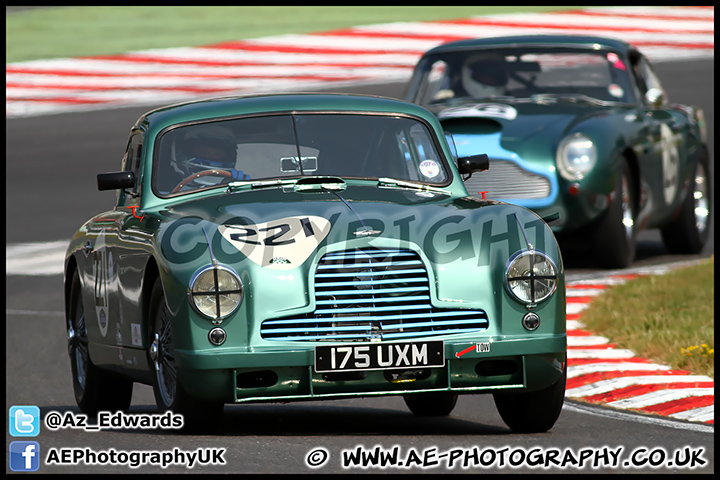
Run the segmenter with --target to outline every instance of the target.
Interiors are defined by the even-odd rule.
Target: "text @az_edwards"
[[[51,411],[45,417],[45,425],[49,430],[76,429],[87,431],[96,431],[112,429],[181,429],[184,424],[183,416],[170,411],[159,414],[131,414],[120,411],[114,412],[101,411],[97,414],[96,423],[89,423],[87,415],[70,412],[63,412]]]

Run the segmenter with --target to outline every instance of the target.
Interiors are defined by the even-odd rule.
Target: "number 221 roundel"
[[[331,227],[330,221],[324,218],[315,216],[294,216],[254,225],[222,225],[218,229],[222,236],[237,248],[253,262],[263,267],[280,270],[287,270],[295,268],[303,263],[326,237]]]

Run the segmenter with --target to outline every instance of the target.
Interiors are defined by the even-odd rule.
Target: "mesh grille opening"
[[[432,335],[462,333],[485,330],[488,326],[487,314],[481,310],[437,309],[430,304],[430,285],[426,268],[418,254],[408,250],[357,249],[327,254],[320,261],[315,274],[315,292],[316,310],[310,314],[266,320],[262,323],[261,336],[267,340],[346,341],[366,341],[374,339],[390,340]]]

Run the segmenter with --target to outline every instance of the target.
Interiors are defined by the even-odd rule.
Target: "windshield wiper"
[[[292,186],[294,190],[299,192],[306,191],[344,191],[347,185],[342,179],[335,177],[302,177],[300,178],[277,179],[256,181],[238,181],[227,184],[228,192]],[[451,195],[450,191],[438,187],[407,181],[384,177],[378,179],[377,186],[387,188],[395,188],[408,189],[440,194]]]
[[[227,186],[229,192],[237,189],[238,191],[277,187],[281,187],[294,185],[299,179],[297,178],[291,178],[287,179],[278,179],[258,181],[240,181],[230,182]]]
[[[594,98],[584,94],[576,93],[561,93],[557,94],[551,93],[544,93],[540,94],[535,94],[530,97],[533,102],[540,103],[547,103],[560,101],[564,101],[574,103],[582,102],[595,104],[598,105],[607,105],[609,102]]]
[[[297,192],[311,192],[334,191],[341,191],[346,190],[347,186],[344,180],[338,177],[314,176],[309,176],[301,178],[297,181],[293,188]]]
[[[429,105],[455,106],[456,105],[484,102],[495,102],[512,103],[518,100],[515,96],[509,95],[499,95],[493,94],[488,96],[476,97],[467,96],[444,98],[430,101]]]
[[[378,179],[378,186],[388,188],[402,188],[442,194],[449,195],[452,193],[439,187],[438,187],[406,181],[386,177]]]
[[[334,190],[341,191],[346,189],[347,185],[341,178],[336,177],[314,176],[303,176],[305,177],[252,181],[238,181],[227,184],[228,191],[254,190],[258,189],[280,187],[293,187],[293,190],[297,192],[329,191]]]

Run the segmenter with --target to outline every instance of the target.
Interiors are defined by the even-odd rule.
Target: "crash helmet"
[[[483,54],[472,55],[465,61],[462,67],[462,84],[469,96],[477,98],[488,97],[492,95],[503,95],[509,78],[506,61],[502,55],[490,53],[481,53]]]
[[[235,167],[237,158],[237,144],[233,133],[225,127],[217,125],[198,125],[188,127],[182,138],[182,149],[184,153],[183,169],[185,174],[189,175],[206,170],[214,169],[230,171]]]

